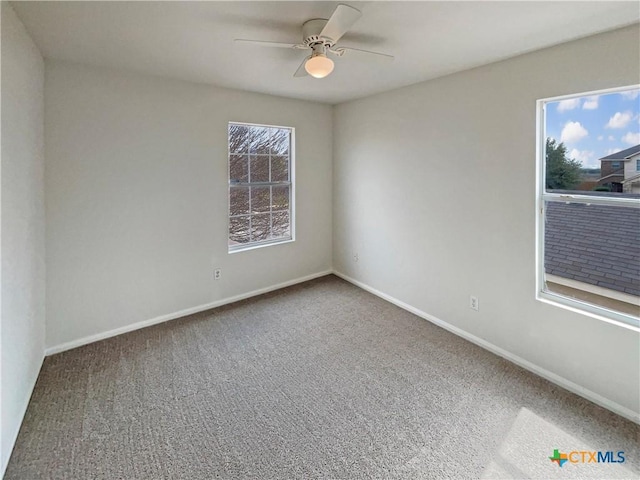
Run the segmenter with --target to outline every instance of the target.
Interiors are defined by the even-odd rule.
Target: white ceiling
[[[640,2],[491,2],[487,1],[467,2],[444,1],[422,2],[241,2],[81,2],[21,2],[12,5],[46,58],[119,68],[157,75],[251,91],[331,103],[337,103],[433,78],[581,37],[631,24],[640,21]],[[380,66],[337,57],[334,73],[325,79],[293,78],[293,74],[307,53],[299,50],[271,49],[233,42],[234,38],[257,39],[291,43],[301,41],[301,23],[312,18],[328,18],[339,3],[346,3],[361,10],[364,15],[338,44],[393,54],[396,58],[392,64]]]

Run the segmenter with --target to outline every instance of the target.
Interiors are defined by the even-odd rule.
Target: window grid
[[[229,165],[231,169],[231,155],[246,156],[247,168],[247,181],[232,181],[230,169],[229,173],[229,189],[236,187],[246,187],[248,196],[248,213],[231,215],[231,196],[230,194],[229,217],[231,226],[231,220],[248,218],[248,241],[229,245],[229,252],[239,251],[257,246],[274,244],[293,240],[293,180],[292,176],[293,172],[292,166],[293,152],[293,129],[286,127],[276,127],[257,125],[230,123],[228,127],[239,126],[250,128],[262,128],[274,129],[287,132],[287,142],[286,155],[281,152],[275,153],[271,151],[273,145],[269,145],[269,153],[262,153],[252,152],[251,140],[247,141],[242,151],[233,152],[229,148]],[[268,181],[253,181],[251,168],[254,158],[265,158],[268,163]],[[269,205],[268,211],[260,212],[254,212],[253,197],[256,188],[265,188],[268,187]],[[286,170],[287,180],[274,180],[273,162],[275,157],[286,158],[287,165]],[[287,203],[288,209],[274,208],[274,187],[288,187]],[[287,216],[288,220],[287,234],[282,236],[274,237],[274,214],[282,214]],[[254,233],[255,219],[259,217],[265,217],[269,218],[267,239],[260,238],[256,239]],[[271,135],[270,141],[274,140],[275,136]],[[229,235],[231,243],[231,229],[229,229]]]

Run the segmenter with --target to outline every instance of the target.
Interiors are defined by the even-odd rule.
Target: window
[[[293,205],[293,128],[233,123],[229,123],[228,130],[229,156],[229,235],[228,244],[229,252],[233,252],[264,245],[269,245],[294,240]]]
[[[640,152],[640,146],[633,141],[639,135],[637,122],[625,121],[626,117],[637,118],[640,112],[640,104],[637,100],[640,88],[636,86],[542,100],[538,101],[538,138],[537,267],[537,299],[637,329],[640,325],[640,193],[633,171],[624,169],[622,160]]]
[[[640,159],[637,159],[636,162],[636,171],[640,171]]]

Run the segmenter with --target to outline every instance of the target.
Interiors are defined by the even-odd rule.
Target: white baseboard
[[[3,478],[17,440],[25,416],[40,372],[45,356],[43,354],[40,360],[40,366],[36,375],[33,379],[25,402],[24,403],[19,416],[20,420],[15,430],[8,441],[4,438],[1,439],[4,444],[5,440],[10,447],[9,455],[0,467],[0,479]]]
[[[640,414],[577,384],[520,357],[442,320],[432,315],[426,313],[412,306],[344,274],[334,270],[333,274],[403,309],[435,324],[511,362],[602,407],[630,420],[640,424]]]
[[[52,347],[46,349],[45,355],[48,356],[91,343],[132,331],[186,316],[252,297],[324,276],[332,273],[341,278],[403,309],[437,325],[489,351],[586,399],[634,422],[640,424],[640,414],[539,366],[442,320],[380,291],[372,287],[335,270],[327,270],[310,275],[224,299],[161,316],[79,339]]]
[[[95,342],[129,332],[197,313],[228,304],[266,293],[334,273],[331,270],[324,271],[298,278],[285,282],[260,289],[230,297],[206,304],[186,309],[128,325],[118,328],[78,339],[45,349],[45,355],[48,356]]]

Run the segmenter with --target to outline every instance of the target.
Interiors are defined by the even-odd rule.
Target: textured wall
[[[1,452],[0,477],[6,466],[43,359],[45,331],[45,260],[43,116],[44,63],[42,57],[8,2],[1,2],[1,102],[2,106],[1,127],[1,249],[1,386]]]
[[[637,413],[640,409],[640,357],[638,332],[536,301],[535,246],[536,99],[639,83],[639,27],[632,26],[424,83],[337,106],[334,115],[334,266],[338,271],[429,314]],[[469,309],[470,294],[480,297],[480,312]]]
[[[264,288],[331,269],[332,111],[330,106],[72,64],[47,62],[45,94],[47,225],[47,347],[51,347]],[[289,126],[296,128],[296,242],[231,254],[227,254],[228,177],[227,124],[231,121]],[[222,268],[222,280],[213,281],[213,268]]]

